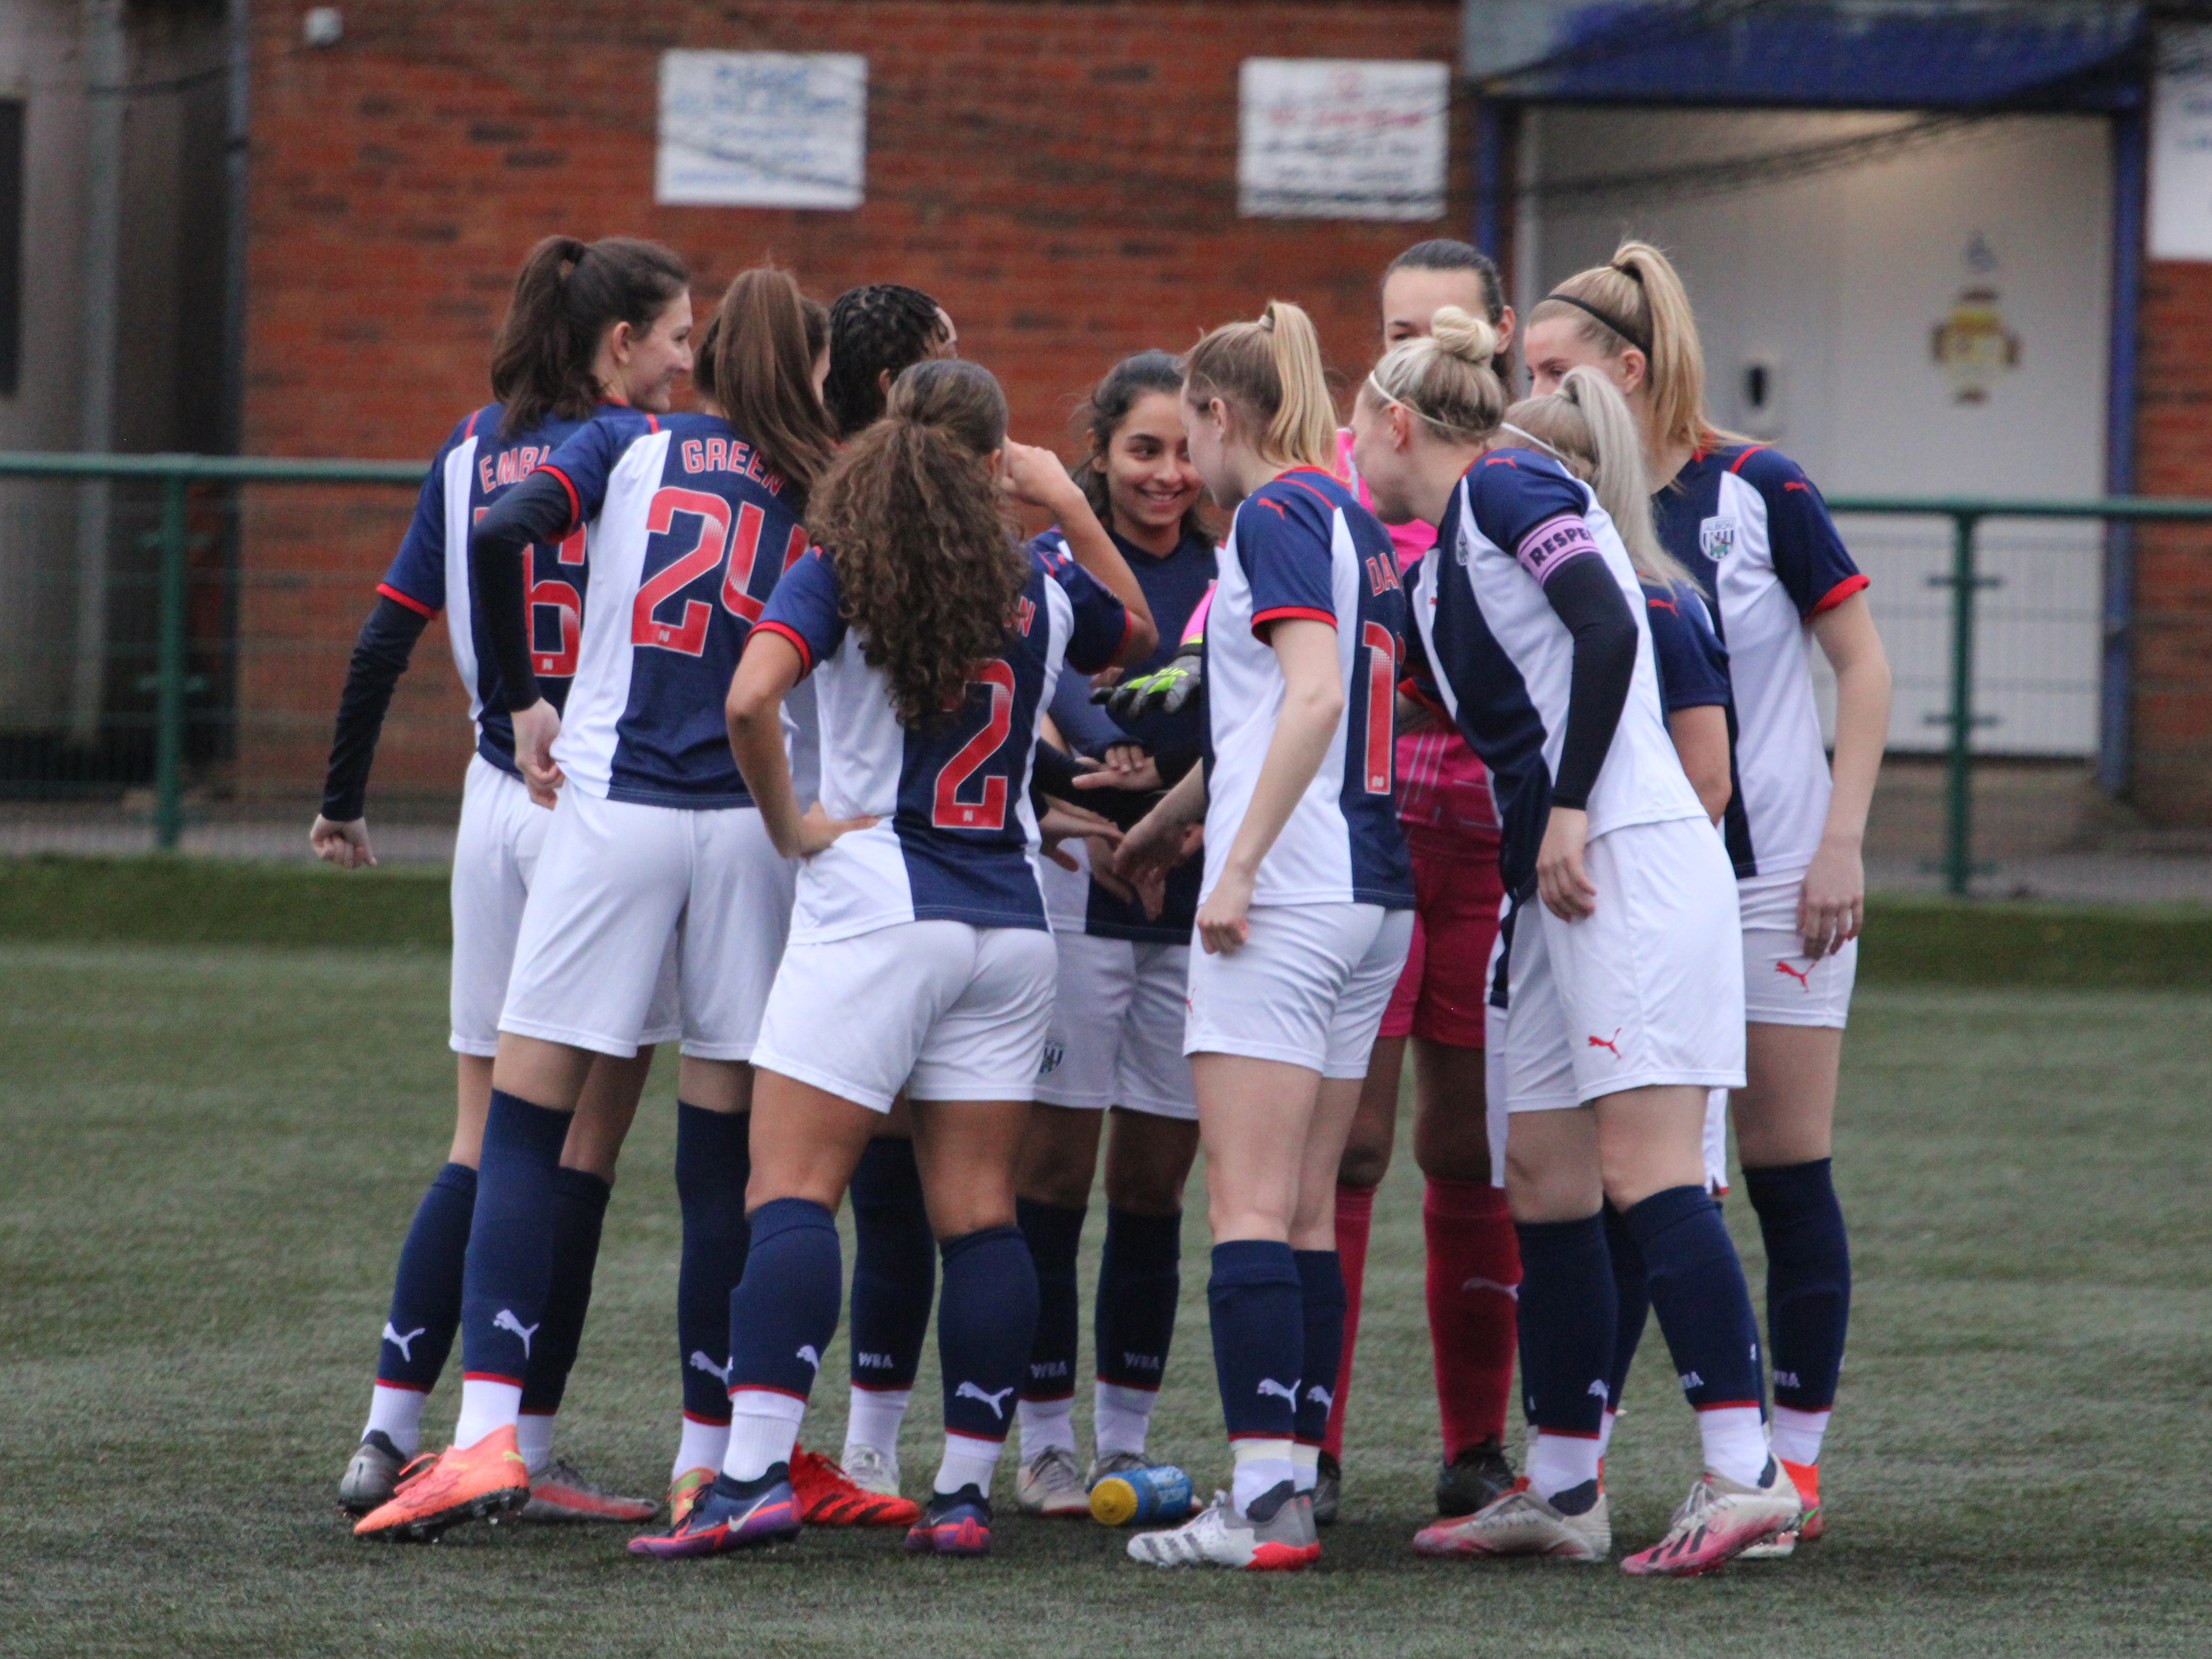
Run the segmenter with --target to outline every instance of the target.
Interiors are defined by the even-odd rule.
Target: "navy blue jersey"
[[[496,658],[475,613],[468,561],[470,530],[495,501],[546,459],[586,422],[556,418],[503,441],[497,434],[504,410],[495,403],[471,413],[457,424],[437,453],[418,495],[416,512],[378,593],[427,617],[450,608],[448,633],[457,669],[469,698],[478,751],[488,762],[516,776],[512,724],[501,690]],[[532,667],[544,695],[557,709],[562,707],[577,666],[586,567],[586,536],[580,528],[556,545],[532,544],[524,554]]]
[[[1205,657],[1207,809],[1204,892],[1218,879],[1260,775],[1285,694],[1285,678],[1267,636],[1273,623],[1291,618],[1324,623],[1335,629],[1344,708],[1322,765],[1261,863],[1252,898],[1254,905],[1364,902],[1410,908],[1413,902],[1411,867],[1397,820],[1394,792],[1395,689],[1407,623],[1406,599],[1389,533],[1340,481],[1318,469],[1297,467],[1261,486],[1238,506],[1218,559],[1218,580],[1206,620]]]
[[[846,623],[833,556],[816,550],[785,572],[758,623],[791,641],[814,681],[820,726],[821,802],[830,817],[877,817],[873,827],[846,835],[801,866],[790,938],[793,944],[826,943],[909,921],[951,920],[979,927],[1048,927],[1036,868],[1038,831],[1028,793],[1030,769],[1043,711],[1063,665],[1085,674],[1109,665],[1127,636],[1128,616],[1121,603],[1067,557],[1031,551],[1030,576],[1005,633],[1002,655],[973,667],[961,708],[917,729],[900,724],[884,674],[865,661],[860,639]]]
[[[1158,642],[1146,659],[1124,667],[1124,679],[1134,679],[1166,665],[1176,653],[1189,618],[1214,581],[1217,568],[1214,545],[1202,536],[1185,535],[1169,556],[1156,556],[1109,531],[1142,591],[1158,631]],[[1151,752],[1195,751],[1203,744],[1204,703],[1196,702],[1171,715],[1155,713],[1123,729],[1090,700],[1087,682],[1067,675],[1052,699],[1054,721],[1080,752],[1096,756],[1114,742],[1136,742]],[[1054,910],[1056,925],[1078,926],[1090,935],[1160,943],[1187,944],[1194,926],[1203,863],[1194,856],[1170,872],[1161,915],[1147,919],[1140,904],[1125,900],[1094,880],[1084,883],[1088,894],[1080,916]],[[1032,540],[1031,550],[1065,553],[1065,539],[1056,529]],[[1078,803],[1100,809],[1102,799]]]
[[[1662,706],[1668,713],[1698,707],[1723,707],[1729,702],[1728,653],[1720,641],[1704,599],[1693,587],[1678,582],[1662,588],[1646,580],[1644,590],[1647,617],[1658,674]]]
[[[723,419],[699,413],[654,416],[617,409],[582,427],[542,465],[568,485],[575,520],[591,526],[591,562],[581,651],[553,756],[568,778],[596,796],[641,804],[703,809],[750,804],[729,747],[723,706],[745,638],[781,575],[806,548],[806,534],[785,498],[783,484]]]
[[[1655,522],[1662,542],[1716,598],[1716,625],[1729,654],[1729,725],[1738,781],[1723,823],[1737,874],[1786,873],[1808,864],[1824,827],[1831,786],[1824,739],[1812,687],[1806,624],[1866,587],[1814,486],[1794,462],[1765,445],[1726,445],[1698,452],[1654,499]]]

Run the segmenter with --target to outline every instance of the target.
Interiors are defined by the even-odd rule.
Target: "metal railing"
[[[152,826],[156,847],[174,850],[184,826],[188,696],[195,690],[188,617],[195,538],[190,520],[192,489],[229,486],[416,488],[425,470],[415,462],[230,458],[180,454],[112,455],[0,452],[0,479],[74,480],[94,491],[124,480],[158,485],[158,512],[141,541],[155,554],[151,672],[135,684],[150,694]],[[2212,523],[2212,501],[2118,497],[2077,501],[1974,497],[1838,496],[1827,502],[1836,514],[1947,519],[1951,527],[1950,569],[1927,580],[1951,590],[1948,708],[1939,718],[1947,733],[1944,834],[1939,867],[1948,891],[1966,895],[1972,878],[1973,735],[1985,720],[1974,707],[1977,593],[1995,580],[1978,568],[1977,532],[1990,519],[2100,520],[2121,526],[2148,521]],[[362,569],[349,566],[340,572],[318,572],[318,579],[335,580],[349,593],[366,594]],[[388,556],[389,535],[374,543]]]

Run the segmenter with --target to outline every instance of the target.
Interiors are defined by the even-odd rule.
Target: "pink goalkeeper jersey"
[[[1395,740],[1398,815],[1401,823],[1453,831],[1492,842],[1500,832],[1486,769],[1455,728],[1439,723],[1420,732],[1400,734]],[[1436,530],[1417,520],[1403,526],[1387,526],[1402,574],[1411,573],[1435,543]],[[1349,480],[1362,505],[1371,507],[1371,495],[1351,462],[1352,433],[1341,428],[1338,434],[1340,472]]]

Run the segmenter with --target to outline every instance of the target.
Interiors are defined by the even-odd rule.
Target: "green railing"
[[[183,784],[187,691],[188,486],[198,484],[419,486],[424,469],[416,463],[321,459],[269,459],[178,454],[112,455],[0,452],[0,478],[159,481],[161,493],[158,526],[148,538],[158,550],[153,821],[155,843],[165,851],[176,848],[184,824]],[[1977,530],[1990,519],[2212,522],[2212,501],[2119,497],[2081,501],[2045,501],[1972,497],[1844,496],[1827,503],[1836,514],[1948,519],[1953,528],[1950,573],[1930,579],[1952,589],[1948,707],[1944,720],[1948,764],[1944,843],[1940,866],[1948,891],[1964,896],[1972,876],[1972,738],[1981,720],[1973,706],[1977,592],[1993,580],[1977,569]]]

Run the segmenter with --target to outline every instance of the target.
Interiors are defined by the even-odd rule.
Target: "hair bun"
[[[1447,306],[1437,310],[1431,323],[1431,334],[1438,349],[1443,354],[1480,368],[1488,366],[1496,352],[1497,331],[1488,321],[1474,316],[1456,307]]]

